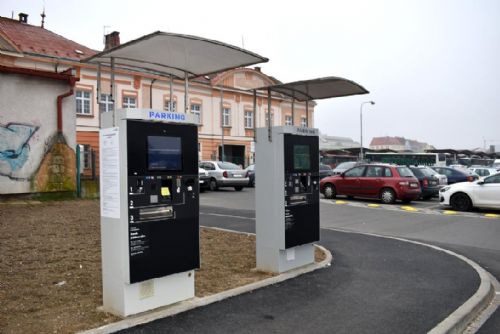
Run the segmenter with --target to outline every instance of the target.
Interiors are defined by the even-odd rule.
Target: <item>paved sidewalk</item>
[[[334,257],[333,266],[272,286],[178,315],[124,331],[128,333],[347,333],[425,333],[434,327],[475,293],[479,284],[479,279],[475,271],[459,259],[428,248],[399,241],[356,234],[322,230],[322,239],[320,243],[331,251]],[[201,225],[235,228],[252,232],[254,224],[251,213],[244,211],[215,211],[205,207],[201,209]]]

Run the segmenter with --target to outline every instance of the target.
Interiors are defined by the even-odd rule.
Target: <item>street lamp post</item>
[[[376,103],[373,101],[368,101],[361,103],[360,110],[360,161],[364,160],[363,159],[363,120],[362,116],[363,106],[365,104],[369,104],[373,105]]]

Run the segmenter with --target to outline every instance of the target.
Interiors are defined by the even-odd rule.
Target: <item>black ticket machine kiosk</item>
[[[274,272],[282,272],[314,262],[314,247],[312,243],[319,240],[319,147],[318,130],[309,128],[289,126],[265,128],[257,128],[256,158],[256,174],[258,178],[256,190],[256,224],[257,268],[263,270]]]
[[[199,268],[199,198],[197,130],[196,120],[189,114],[173,113],[151,110],[125,109],[110,113],[104,113],[102,117],[102,128],[100,133],[101,229],[104,310],[122,316],[126,316],[194,297],[194,269]]]

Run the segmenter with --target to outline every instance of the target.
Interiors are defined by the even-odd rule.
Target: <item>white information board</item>
[[[111,218],[120,218],[120,178],[119,143],[119,131],[118,127],[113,127],[100,130],[100,190],[101,188],[100,198],[101,216]]]

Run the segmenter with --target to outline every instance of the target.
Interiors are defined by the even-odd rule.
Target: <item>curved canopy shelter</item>
[[[185,80],[185,107],[187,111],[188,91],[188,80],[192,78],[268,61],[268,59],[252,52],[227,44],[217,41],[194,36],[157,31],[126,43],[104,51],[83,60],[81,62],[98,64],[98,92],[97,97],[99,103],[100,77],[100,70],[101,66],[111,67],[111,84],[112,100],[114,100],[114,70],[117,68],[130,70],[170,77],[170,101],[172,101],[172,88],[173,76]]]
[[[254,89],[254,115],[255,113],[255,102],[256,90],[268,90],[268,113],[270,113],[271,107],[271,90],[288,96],[292,98],[292,126],[294,121],[294,104],[295,100],[309,102],[307,101],[313,100],[347,96],[354,95],[367,94],[370,92],[362,86],[353,81],[338,77],[326,77],[308,80],[298,81],[289,83],[266,86]],[[306,102],[306,121],[308,124],[308,110],[309,104]],[[269,140],[271,140],[271,125],[268,121],[269,135]],[[269,114],[267,119],[270,119]]]
[[[104,51],[86,59],[82,62],[103,64],[110,66],[114,58],[114,66],[155,73],[161,75],[171,75],[181,78],[192,78],[219,72],[238,67],[246,66],[268,61],[268,59],[246,50],[217,41],[194,36],[157,31],[113,48]]]
[[[354,95],[365,94],[370,93],[364,87],[350,80],[338,77],[325,77],[315,79],[299,81],[284,84],[280,84],[258,88],[256,89],[269,89],[272,91],[278,92],[291,97],[296,100],[301,101],[306,101],[320,99],[339,97]]]

